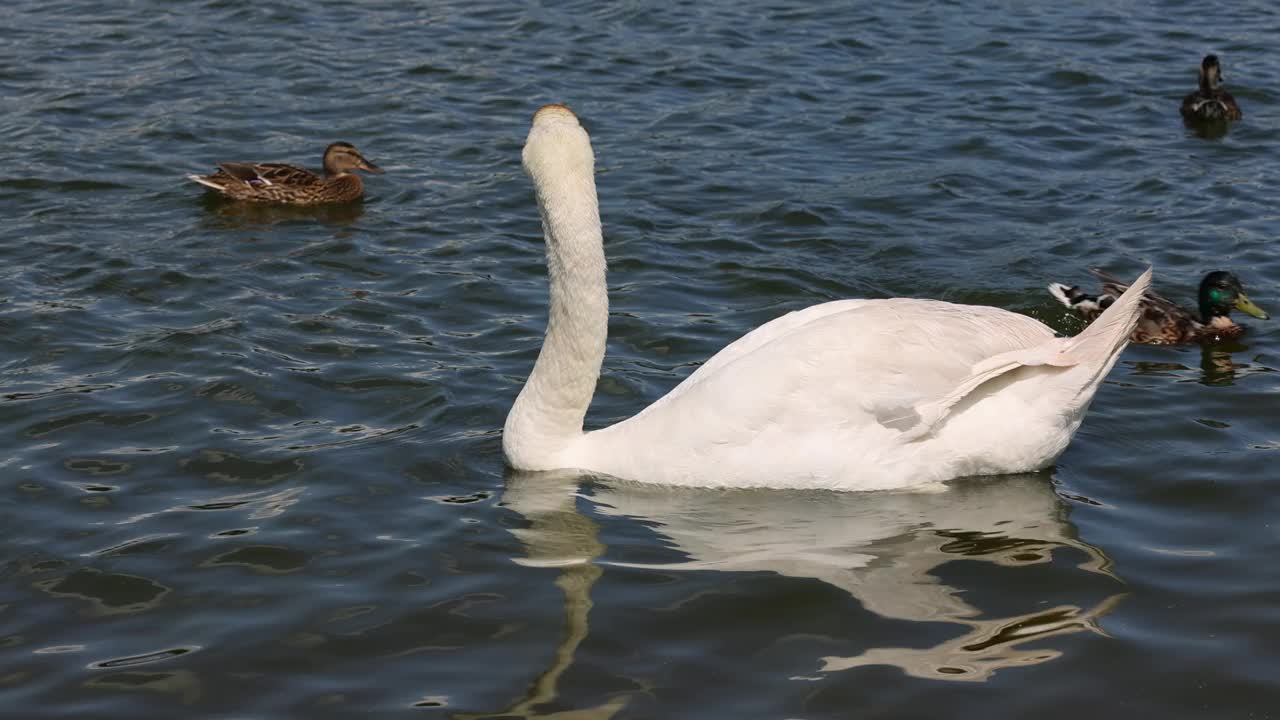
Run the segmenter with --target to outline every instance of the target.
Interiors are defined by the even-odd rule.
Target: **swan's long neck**
[[[516,468],[538,470],[564,467],[563,452],[583,431],[583,421],[595,389],[606,347],[608,310],[605,262],[590,143],[574,117],[556,115],[541,122],[536,119],[525,149],[525,166],[533,180],[544,229],[550,289],[550,309],[544,342],[530,376],[509,413],[504,430],[503,447],[508,459]]]

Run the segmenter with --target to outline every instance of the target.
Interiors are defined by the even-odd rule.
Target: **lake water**
[[[1036,316],[1067,334],[1080,328],[1043,290],[1048,281],[1086,282],[1092,265],[1130,278],[1152,263],[1160,290],[1187,303],[1205,271],[1233,268],[1262,307],[1279,311],[1276,191],[1280,11],[1273,3],[875,3],[509,3],[285,2],[19,2],[0,8],[0,212],[0,716],[7,718],[984,718],[1266,718],[1280,714],[1280,502],[1272,489],[1279,460],[1277,323],[1253,320],[1243,341],[1213,350],[1130,347],[1101,389],[1081,431],[1055,468],[1035,475],[958,480],[938,494],[670,490],[575,476],[527,477],[504,470],[499,429],[542,341],[547,291],[540,224],[519,153],[534,110],[546,102],[570,104],[593,136],[611,276],[611,339],[590,425],[634,414],[736,336],[789,310],[840,297],[918,296],[993,305]],[[275,210],[218,204],[183,177],[225,160],[285,160],[314,167],[332,140],[350,141],[389,172],[369,179],[364,204],[319,210]],[[1218,52],[1245,119],[1226,134],[1203,136],[1183,127],[1176,108],[1205,52]]]

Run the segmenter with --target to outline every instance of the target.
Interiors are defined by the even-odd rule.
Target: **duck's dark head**
[[[1202,90],[1213,91],[1223,81],[1219,59],[1213,53],[1205,56],[1202,62],[1199,73],[1199,79]]]
[[[323,166],[327,176],[333,176],[350,172],[354,170],[360,170],[371,173],[380,174],[385,171],[366,160],[354,146],[345,142],[336,142],[329,145],[324,153]]]
[[[1226,318],[1232,309],[1239,310],[1259,319],[1269,319],[1269,315],[1250,300],[1244,292],[1241,283],[1232,273],[1225,271],[1214,271],[1205,276],[1200,286],[1199,295],[1200,311],[1204,322],[1209,325],[1217,318]]]

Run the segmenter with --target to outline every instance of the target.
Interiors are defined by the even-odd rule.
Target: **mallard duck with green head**
[[[295,205],[311,205],[350,202],[362,198],[364,188],[362,180],[354,171],[358,170],[370,173],[381,174],[383,170],[365,159],[352,144],[344,142],[334,142],[326,148],[323,158],[323,177],[298,166],[280,163],[249,163],[227,162],[219,163],[219,171],[209,175],[189,175],[190,179],[220,193],[230,199],[241,201]]]
[[[1246,328],[1234,322],[1229,315],[1232,308],[1261,319],[1269,319],[1269,315],[1247,297],[1238,278],[1228,271],[1212,271],[1205,276],[1199,287],[1199,317],[1149,289],[1142,300],[1142,314],[1130,338],[1133,343],[1164,345],[1184,344],[1194,342],[1212,342],[1239,336]],[[1077,286],[1053,283],[1048,286],[1049,292],[1067,307],[1079,313],[1090,322],[1117,299],[1129,286],[1103,271],[1093,268],[1092,273],[1102,281],[1102,293],[1090,296]]]
[[[1242,112],[1231,94],[1218,86],[1223,81],[1219,59],[1216,55],[1211,54],[1204,57],[1199,72],[1199,89],[1185,97],[1180,108],[1182,116],[1189,121],[1235,121],[1242,119]]]

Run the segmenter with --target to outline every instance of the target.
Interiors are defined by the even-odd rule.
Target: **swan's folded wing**
[[[1079,363],[1080,359],[1071,353],[1068,338],[1050,340],[1038,346],[1010,351],[994,356],[976,365],[970,376],[966,378],[950,392],[939,398],[921,404],[911,409],[919,421],[905,429],[901,439],[908,442],[920,439],[928,435],[948,414],[954,405],[985,383],[1018,368],[1036,366],[1070,367]]]
[[[726,346],[700,366],[654,405],[664,404],[684,393],[691,387],[733,362],[754,352],[765,345],[802,329],[810,324],[839,313],[855,309],[872,301],[865,299],[848,299],[828,302],[812,306],[780,316],[756,328]]]
[[[792,434],[836,437],[860,427],[894,433],[917,423],[916,405],[945,395],[971,375],[975,364],[1000,353],[1037,346],[1053,337],[1050,329],[1033,319],[993,308],[954,305],[935,301],[896,299],[833,302],[780,318],[727,347],[667,395],[637,415],[611,428],[653,426],[655,437],[723,437],[725,442],[739,442],[764,428],[787,428]]]

